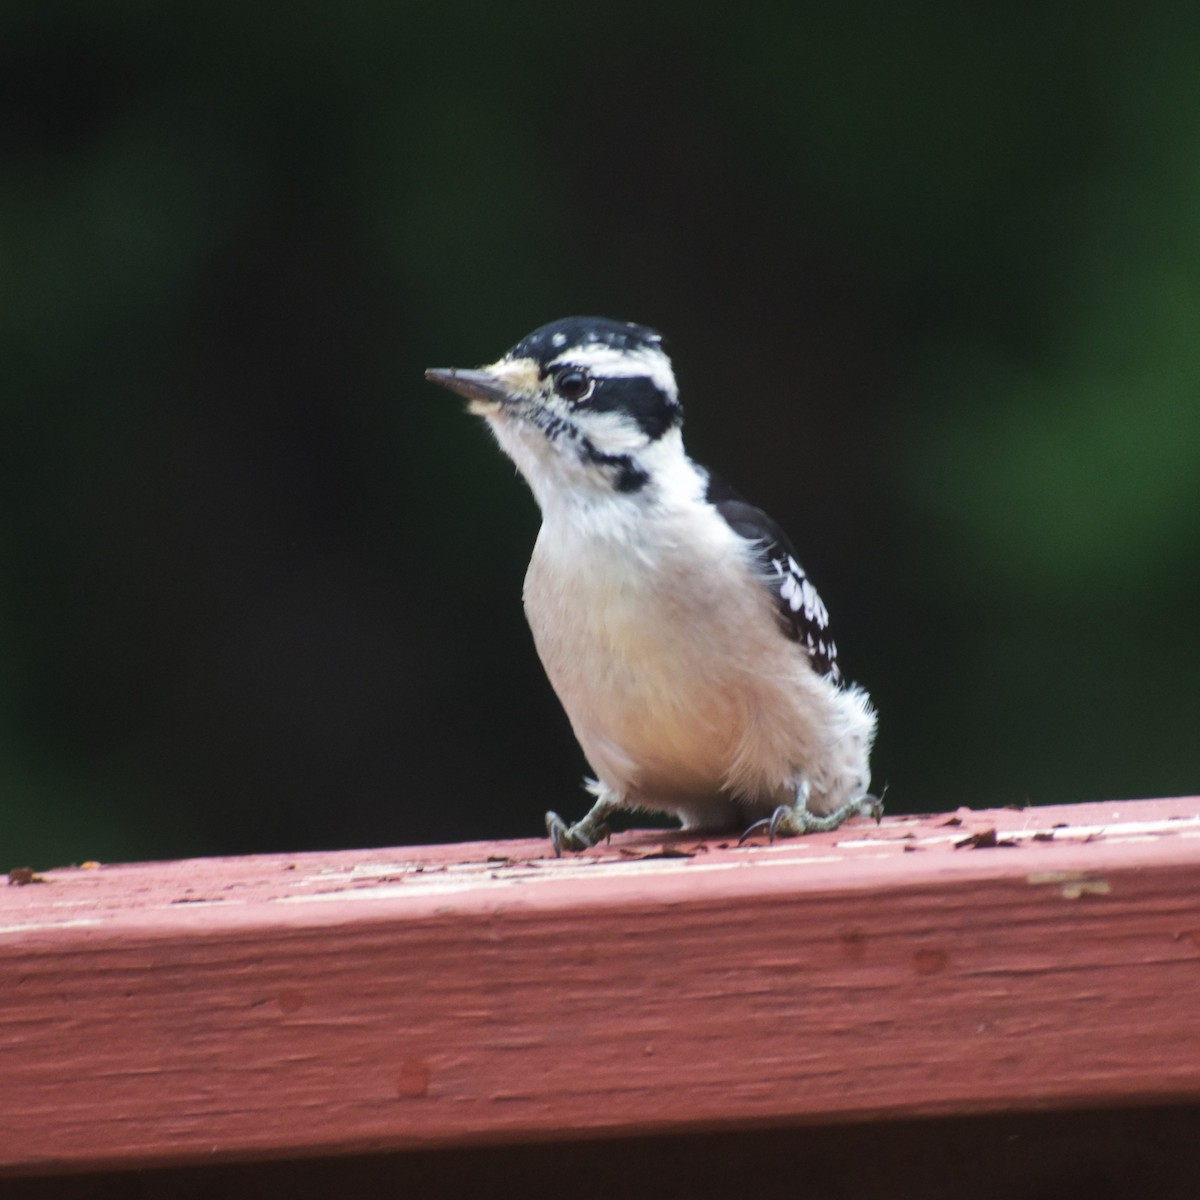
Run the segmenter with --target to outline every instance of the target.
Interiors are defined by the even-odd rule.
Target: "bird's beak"
[[[474,411],[492,411],[508,398],[508,390],[502,381],[487,370],[466,370],[454,368],[425,370],[426,379],[470,399]]]

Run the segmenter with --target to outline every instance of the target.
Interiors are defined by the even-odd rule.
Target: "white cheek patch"
[[[647,441],[646,434],[633,419],[618,411],[588,413],[584,431],[589,442],[597,449],[606,454],[624,454],[643,449]]]
[[[643,346],[632,350],[622,350],[597,342],[573,348],[552,361],[549,366],[569,365],[583,368],[599,378],[630,377],[647,377],[675,403],[678,398],[678,389],[669,358],[662,350]]]

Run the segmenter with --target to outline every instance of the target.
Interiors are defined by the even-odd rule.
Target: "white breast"
[[[778,627],[769,596],[752,576],[748,548],[712,509],[695,505],[650,516],[630,510],[626,521],[563,513],[547,513],[525,581],[525,608],[541,659],[590,763],[603,783],[635,803],[644,796],[648,807],[671,808],[670,800],[711,796],[736,784],[785,794],[795,773],[796,733],[792,699],[798,667],[816,679]]]

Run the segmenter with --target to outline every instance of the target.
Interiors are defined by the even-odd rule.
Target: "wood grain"
[[[551,860],[542,841],[117,866],[41,872],[46,882],[0,888],[0,1169],[74,1169],[623,1134],[1200,1099],[1200,798],[982,812],[857,824],[836,833],[747,849],[678,835],[633,833],[571,860]]]

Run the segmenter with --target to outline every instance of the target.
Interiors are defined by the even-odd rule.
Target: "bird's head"
[[[635,324],[590,317],[571,317],[543,326],[520,341],[494,364],[475,370],[430,369],[425,377],[470,399],[470,410],[486,418],[500,443],[525,476],[543,509],[561,491],[631,494],[641,491],[649,482],[657,459],[683,454],[680,436],[682,413],[673,372],[659,333]]]

